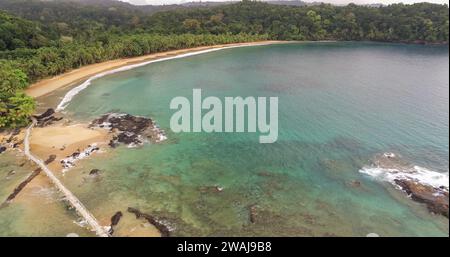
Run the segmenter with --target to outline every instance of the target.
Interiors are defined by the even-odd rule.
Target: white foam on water
[[[99,152],[100,150],[95,142],[88,147],[82,151],[81,150],[80,154],[74,157],[72,156],[70,156],[61,160],[61,164],[63,165],[63,171],[62,169],[63,176],[65,172],[66,172],[71,168],[75,166],[75,162],[77,162],[77,161],[88,157],[94,153],[95,152]]]
[[[381,180],[386,181],[396,186],[395,179],[403,179],[416,181],[422,184],[432,186],[436,188],[443,187],[448,191],[449,185],[449,178],[448,173],[442,173],[427,169],[416,165],[416,166],[411,167],[403,169],[391,168],[386,168],[370,166],[361,168],[359,172]]]
[[[159,137],[157,141],[157,142],[161,142],[167,139],[167,136],[160,134],[158,135]]]
[[[174,56],[162,58],[158,59],[130,65],[125,66],[111,70],[99,73],[91,77],[81,84],[75,87],[65,94],[65,95],[61,101],[58,105],[56,109],[57,112],[62,111],[66,108],[74,97],[89,86],[93,80],[112,74],[123,71],[131,70],[132,69],[143,66],[153,63],[192,56],[212,52],[227,49],[240,47],[251,46],[264,45],[264,43],[260,43],[262,44],[242,45],[230,46],[217,48],[213,48],[199,51],[191,52]]]
[[[167,135],[166,137],[165,132],[156,125],[154,125],[153,131],[157,134],[157,138],[155,140],[156,143],[159,143],[166,140],[167,139]]]

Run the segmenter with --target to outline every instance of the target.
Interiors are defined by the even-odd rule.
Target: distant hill
[[[304,6],[309,4],[307,3],[302,1],[296,0],[278,0],[272,1],[268,0],[270,1],[263,1],[271,4],[281,5],[298,6]]]
[[[208,7],[224,5],[236,3],[236,1],[200,1],[202,2],[196,1],[198,2],[187,2],[178,4],[181,6],[188,7]]]
[[[56,35],[52,35],[42,28],[40,24],[30,21],[22,19],[6,13],[0,10],[0,51],[7,50],[13,50],[17,48],[37,48],[48,45],[52,39]]]
[[[194,2],[189,2],[179,4],[182,6],[188,7],[213,6],[217,6],[231,4],[238,2],[236,1],[196,1]],[[311,3],[303,2],[305,1],[295,0],[264,0],[259,2],[261,2],[277,5],[300,6],[311,5]]]
[[[113,0],[0,0],[0,8],[22,18],[38,22],[47,28],[48,34],[57,34],[65,42],[74,39],[91,41],[100,36],[102,42],[107,42],[107,38],[112,34],[152,33],[165,35],[189,33],[194,34],[267,34],[271,39],[310,40],[336,39],[341,40],[367,40],[397,42],[448,42],[448,6],[426,3],[420,3],[411,5],[397,4],[382,7],[378,5],[357,5],[337,6],[328,4],[308,3],[292,0],[270,1],[266,2],[245,0],[241,2],[191,2],[180,5],[140,6]]]
[[[152,13],[157,11],[168,10],[184,7],[180,5],[152,5],[138,6],[125,2],[114,0],[0,0],[0,9],[11,11],[24,17],[37,18],[32,15],[32,11],[38,12],[46,8],[55,9],[72,8],[74,12],[78,10],[95,7],[95,10],[102,9],[106,9],[110,11],[118,10],[121,12],[129,11],[127,12],[146,13]]]

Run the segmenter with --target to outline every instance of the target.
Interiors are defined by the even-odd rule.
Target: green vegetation
[[[447,43],[449,35],[449,21],[448,6],[425,3],[411,5],[397,4],[384,7],[370,7],[351,4],[347,6],[334,6],[326,4],[310,6],[284,6],[246,0],[238,3],[207,7],[138,7],[116,1],[94,0],[88,2],[80,0],[43,1],[35,0],[1,0],[0,5],[0,28],[0,128],[26,125],[28,116],[33,112],[34,106],[33,100],[25,96],[23,92],[27,85],[40,79],[56,75],[84,65],[125,57],[130,57],[176,49],[227,43],[255,41],[270,39],[285,40],[365,40],[391,42],[426,43]]]
[[[448,6],[428,3],[419,3],[411,5],[395,4],[383,7],[373,7],[350,4],[346,6],[335,6],[328,4],[305,6],[286,6],[246,0],[238,3],[207,7],[184,7],[180,6],[154,7],[138,7],[115,1],[97,0],[90,0],[88,5],[81,0],[40,1],[36,0],[1,0],[0,8],[23,18],[38,22],[44,26],[51,40],[54,36],[94,41],[99,36],[144,33],[154,33],[165,35],[189,33],[196,34],[268,34],[271,39],[288,40],[367,40],[397,42],[422,42],[437,43],[448,42],[449,21]]]
[[[397,4],[379,8],[359,6],[353,4],[343,7],[334,6],[327,4],[300,7],[271,5],[266,3],[245,1],[240,3],[212,8],[206,8],[191,10],[179,10],[167,12],[160,12],[150,16],[143,27],[149,32],[164,33],[210,33],[214,34],[227,33],[247,33],[268,34],[272,39],[287,40],[365,40],[399,42],[448,42],[449,21],[448,17],[448,6],[425,3],[410,5]]]
[[[9,62],[0,61],[0,128],[5,127],[19,127],[27,124],[29,116],[33,113],[35,106],[34,100],[30,97],[25,95],[22,91],[28,86],[27,76],[21,69],[15,68],[8,63]]]
[[[159,52],[178,49],[219,44],[241,42],[257,41],[267,39],[267,35],[250,35],[246,34],[228,35],[219,35],[203,34],[197,35],[187,34],[167,36],[163,36],[150,34],[138,34],[134,35],[113,36],[102,38],[95,42],[91,43],[74,42],[62,45],[58,47],[45,47],[38,49],[32,49],[9,51],[3,52],[3,58],[8,59],[9,63],[25,72],[30,82],[34,82],[40,79],[60,74],[72,69],[86,65],[121,58],[139,56]]]
[[[0,51],[11,49],[22,48],[38,48],[44,46],[48,44],[48,39],[44,36],[42,31],[38,24],[22,19],[0,12]]]

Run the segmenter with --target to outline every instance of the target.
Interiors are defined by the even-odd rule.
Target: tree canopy
[[[449,21],[448,6],[428,3],[407,4],[394,4],[386,6],[364,6],[352,4],[345,6],[336,6],[329,4],[293,6],[245,0],[238,3],[196,7],[174,6],[135,6],[116,1],[100,0],[88,1],[76,0],[45,1],[31,0],[1,0],[0,8],[16,15],[43,24],[48,35],[57,35],[60,39],[77,38],[91,41],[100,36],[116,34],[156,33],[165,35],[186,33],[201,34],[223,34],[229,33],[268,34],[272,39],[289,40],[370,40],[374,41],[440,43],[448,41]]]

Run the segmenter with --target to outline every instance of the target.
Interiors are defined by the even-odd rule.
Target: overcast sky
[[[329,3],[341,4],[354,3],[358,4],[377,3],[381,3],[386,4],[402,2],[406,4],[406,3],[425,2],[440,3],[440,4],[444,3],[448,4],[450,0],[321,0],[317,0],[317,1]],[[122,1],[129,2],[135,4],[151,4],[155,5],[164,4],[169,4],[189,2],[193,1],[197,2],[200,0],[120,0]],[[204,2],[209,1],[229,1],[227,0],[203,0]],[[316,0],[303,0],[306,2],[313,2]]]

